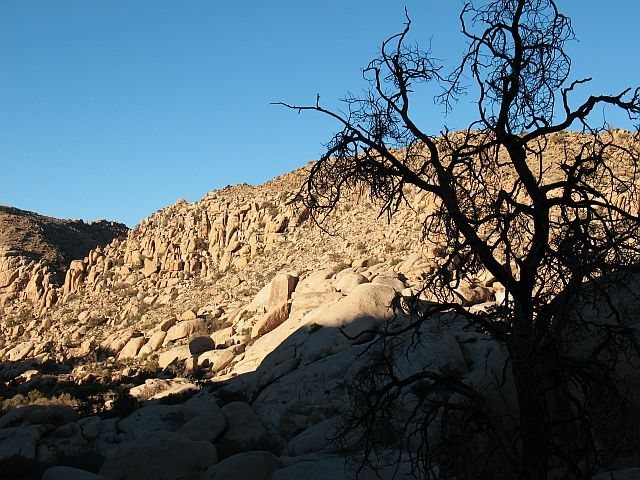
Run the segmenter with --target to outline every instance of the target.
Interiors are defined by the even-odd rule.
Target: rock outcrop
[[[85,223],[81,220],[61,220],[10,207],[0,206],[0,308],[16,299],[26,301],[40,308],[49,308],[58,301],[58,289],[65,274],[73,265],[72,261],[83,258],[93,249],[100,249],[116,238],[125,236],[128,230],[127,226],[115,222],[101,221]]]
[[[25,263],[16,255],[0,256],[0,290],[5,292],[4,309],[0,314],[0,379],[5,385],[0,423],[0,466],[18,469],[26,462],[34,468],[22,478],[63,478],[227,479],[356,478],[345,453],[355,455],[363,445],[357,429],[344,431],[360,385],[383,351],[399,375],[406,376],[427,370],[452,377],[483,392],[486,401],[510,430],[517,431],[518,406],[506,349],[500,341],[468,328],[467,322],[447,311],[416,327],[403,330],[411,320],[405,307],[410,301],[426,306],[432,298],[416,296],[426,277],[445,261],[442,239],[421,239],[422,221],[433,206],[422,193],[406,188],[407,202],[389,222],[381,221],[366,198],[355,195],[346,199],[321,231],[308,218],[308,212],[296,202],[297,189],[306,172],[303,168],[260,186],[241,185],[216,191],[191,204],[182,200],[150,216],[125,236],[68,260],[64,281],[54,282],[52,266]],[[470,310],[495,308],[505,300],[505,288],[486,271],[460,282],[451,300]],[[360,478],[411,478],[411,456],[420,453],[420,438],[412,437],[403,442],[388,442],[388,449],[377,453],[390,464],[360,471]],[[421,401],[419,389],[404,388],[398,398],[395,422],[408,421]],[[388,341],[381,341],[388,330],[403,331]]]

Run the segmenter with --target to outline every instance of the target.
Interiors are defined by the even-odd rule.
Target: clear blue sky
[[[298,167],[318,157],[336,125],[312,113],[301,115],[268,104],[277,100],[311,104],[319,92],[324,104],[333,108],[347,91],[358,92],[363,86],[360,70],[376,52],[381,40],[402,28],[405,4],[412,16],[417,38],[432,45],[435,55],[450,62],[457,59],[462,48],[457,17],[460,4],[457,0],[326,0],[317,2],[294,0],[251,1],[179,0],[0,0],[0,203],[63,218],[115,219],[133,226],[149,214],[182,198],[195,201],[211,190],[242,182],[257,184]],[[559,0],[572,19],[580,42],[571,45],[575,76],[593,75],[595,88],[609,94],[626,85],[640,84],[640,59],[636,29],[640,8],[638,0],[617,0],[612,2]],[[422,120],[438,127],[442,122],[441,112],[428,104],[420,112]],[[450,125],[471,112],[471,102],[465,100]]]

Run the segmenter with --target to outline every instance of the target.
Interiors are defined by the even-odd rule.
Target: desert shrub
[[[37,389],[34,389],[29,391],[26,395],[21,394],[17,394],[0,402],[0,409],[5,412],[17,408],[29,405],[39,405],[43,406],[58,405],[68,406],[74,409],[78,407],[79,403],[77,399],[67,393],[63,393],[59,395],[53,395],[49,396]]]

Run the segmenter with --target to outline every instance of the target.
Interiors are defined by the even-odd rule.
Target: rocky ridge
[[[57,302],[57,290],[72,260],[85,257],[94,247],[103,247],[116,238],[126,236],[128,228],[122,224],[103,220],[85,223],[81,220],[63,220],[45,216],[11,207],[0,206],[0,307],[16,300],[33,304],[37,310],[49,308]]]
[[[304,168],[257,187],[241,185],[216,191],[193,203],[181,201],[148,217],[125,238],[91,251],[84,259],[72,261],[63,285],[56,287],[56,302],[33,308],[33,317],[6,322],[24,305],[18,301],[7,304],[0,321],[4,416],[0,417],[0,466],[16,469],[25,462],[23,478],[35,478],[50,465],[43,478],[123,478],[282,479],[303,477],[352,478],[340,447],[329,440],[339,431],[352,402],[349,390],[369,363],[368,351],[380,330],[410,321],[388,307],[394,302],[410,301],[425,275],[442,261],[438,240],[421,241],[421,221],[432,206],[421,193],[407,191],[408,202],[388,224],[366,198],[356,195],[344,202],[323,233],[294,200],[305,173]],[[512,378],[504,368],[507,354],[501,343],[465,328],[465,323],[451,314],[444,315],[420,328],[421,343],[412,348],[413,331],[397,338],[397,366],[404,375],[423,370],[446,371],[484,391],[497,412],[518,417]],[[486,273],[461,283],[457,299],[469,309],[487,309],[504,299],[504,288]],[[400,478],[408,478],[411,462],[405,455],[420,449],[418,443],[400,448],[391,441],[385,455],[400,459]],[[408,389],[400,403],[401,422],[417,402],[416,393]],[[136,460],[149,455],[160,460],[154,465]],[[366,468],[360,478],[376,478]]]

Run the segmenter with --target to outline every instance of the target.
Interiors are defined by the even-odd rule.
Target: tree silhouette
[[[627,318],[616,313],[606,320],[585,316],[575,305],[589,293],[606,303],[613,282],[622,285],[640,259],[638,203],[638,135],[613,130],[592,120],[595,108],[620,108],[634,122],[640,113],[640,89],[629,89],[610,95],[592,95],[575,105],[573,99],[591,79],[570,80],[571,61],[564,47],[575,36],[569,19],[558,11],[555,0],[498,0],[465,3],[460,15],[461,31],[468,43],[459,65],[448,74],[432,54],[408,40],[411,22],[408,17],[404,30],[383,42],[379,56],[362,71],[371,88],[364,95],[345,98],[346,112],[339,114],[320,105],[284,105],[299,111],[314,110],[334,118],[342,127],[327,146],[326,153],[312,167],[301,193],[315,220],[322,221],[352,189],[364,187],[382,206],[381,212],[392,216],[403,203],[408,203],[407,190],[416,189],[429,196],[433,206],[423,223],[424,238],[442,240],[445,260],[426,281],[422,295],[439,301],[438,306],[418,311],[411,329],[437,312],[454,310],[477,329],[506,344],[517,392],[519,423],[517,439],[503,437],[478,393],[456,379],[429,372],[399,380],[382,354],[368,376],[370,398],[378,398],[358,417],[365,426],[400,387],[426,380],[430,394],[446,390],[467,401],[460,404],[433,402],[424,422],[434,421],[433,412],[458,411],[458,425],[481,425],[492,447],[479,456],[485,468],[470,478],[482,478],[498,455],[507,459],[511,474],[523,479],[545,479],[551,466],[566,470],[567,477],[585,478],[606,464],[615,453],[598,423],[598,399],[624,413],[630,397],[618,375],[617,363],[640,351]],[[411,112],[421,106],[413,103],[413,92],[421,84],[437,85],[442,91],[434,100],[448,112],[462,95],[477,95],[477,118],[464,129],[432,131],[419,125]],[[462,279],[487,271],[505,288],[506,298],[491,311],[473,313],[450,295]],[[449,449],[449,456],[425,440],[427,462],[437,461],[442,479],[452,472],[463,475],[451,459],[455,444],[440,443]],[[549,157],[552,142],[562,154]],[[434,469],[425,468],[426,476],[437,476]],[[581,132],[562,134],[570,128]]]

